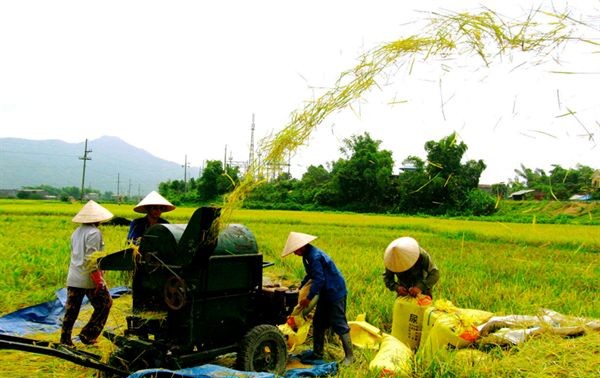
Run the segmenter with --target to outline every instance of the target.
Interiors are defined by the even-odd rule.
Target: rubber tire
[[[283,335],[276,326],[267,324],[264,324],[253,327],[243,338],[237,356],[237,365],[239,370],[246,371],[267,372],[282,375],[285,371],[288,355],[286,342]]]

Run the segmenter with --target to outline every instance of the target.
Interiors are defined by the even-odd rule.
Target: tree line
[[[274,177],[257,177],[258,184],[245,200],[244,206],[248,208],[309,210],[327,210],[388,213],[444,215],[488,215],[495,211],[497,201],[515,190],[530,188],[543,193],[548,199],[565,200],[575,193],[592,193],[597,199],[600,193],[591,186],[594,169],[581,165],[574,169],[565,169],[557,165],[547,174],[541,169],[532,170],[522,166],[520,170],[515,170],[517,177],[507,183],[493,185],[487,191],[479,188],[479,179],[486,166],[483,160],[462,161],[468,146],[453,133],[437,141],[429,141],[423,146],[428,157],[424,160],[416,156],[408,156],[402,163],[403,168],[397,173],[393,172],[394,162],[391,151],[381,148],[381,141],[373,139],[367,132],[344,140],[340,149],[341,158],[325,165],[309,166],[300,179],[296,179],[283,172]],[[198,180],[190,179],[188,183],[178,180],[162,182],[159,187],[160,193],[174,202],[196,204],[215,202],[234,189],[240,178],[239,167],[224,166],[220,160],[209,161]]]
[[[600,190],[593,186],[592,179],[596,169],[578,164],[575,169],[566,169],[557,164],[548,172],[523,166],[515,170],[516,177],[506,183],[495,184],[485,190],[479,188],[479,179],[486,166],[483,160],[462,161],[468,146],[453,133],[437,141],[429,141],[424,144],[426,160],[415,156],[406,157],[399,172],[394,172],[394,161],[390,150],[381,149],[381,141],[373,139],[367,132],[344,140],[340,149],[341,158],[323,165],[310,165],[300,179],[293,178],[289,173],[281,172],[273,177],[256,177],[257,185],[244,202],[245,208],[308,210],[329,210],[363,212],[442,215],[488,215],[495,212],[497,202],[514,192],[523,189],[533,189],[538,197],[556,200],[568,200],[573,194],[589,194],[592,199],[600,199]],[[241,175],[240,168],[236,166],[224,166],[221,160],[207,161],[200,178],[187,180],[171,180],[159,183],[159,192],[176,205],[203,205],[221,202],[223,196],[231,192],[240,181]],[[41,185],[24,189],[39,189],[62,200],[80,199],[80,189],[76,187],[55,188],[47,185]],[[130,202],[135,198],[116,198],[112,192],[101,193],[91,188],[85,188],[85,196],[95,192],[99,200]],[[18,198],[37,198],[40,194],[27,190],[17,193]]]

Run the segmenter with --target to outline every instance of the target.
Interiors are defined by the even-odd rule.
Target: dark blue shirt
[[[347,290],[344,278],[330,257],[320,249],[308,244],[306,249],[302,256],[306,275],[301,282],[301,286],[305,285],[309,279],[312,279],[311,287],[307,297],[310,301],[316,294],[320,295],[320,300],[335,301],[347,296]]]
[[[143,235],[149,227],[149,222],[147,216],[135,219],[131,222],[128,233],[127,240],[136,242],[135,241]],[[159,218],[157,223],[162,224],[168,224],[169,222],[163,218]]]

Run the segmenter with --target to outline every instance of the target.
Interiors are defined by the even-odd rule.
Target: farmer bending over
[[[323,359],[325,335],[325,331],[331,327],[336,334],[340,336],[345,356],[342,364],[347,365],[353,363],[353,352],[349,326],[346,317],[346,304],[347,290],[344,278],[332,260],[326,253],[310,244],[308,244],[318,237],[302,233],[290,232],[287,241],[281,256],[284,257],[293,253],[302,258],[306,274],[301,282],[300,289],[311,279],[312,282],[309,293],[306,298],[300,301],[299,305],[306,308],[312,301],[316,301],[316,308],[313,320],[313,348],[312,359]]]
[[[385,286],[390,290],[397,293],[397,296],[406,296],[410,295],[416,297],[421,294],[432,296],[432,288],[438,282],[440,273],[437,267],[428,253],[422,248],[419,245],[415,239],[411,237],[401,237],[391,242],[386,249],[384,253],[384,258],[385,272],[383,273]]]

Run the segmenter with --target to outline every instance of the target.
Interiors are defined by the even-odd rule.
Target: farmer
[[[143,217],[132,220],[127,237],[127,241],[138,244],[141,237],[149,227],[155,224],[164,224],[169,222],[161,217],[162,213],[174,210],[176,207],[158,193],[156,191],[152,191],[133,208],[134,212],[143,213],[147,214]]]
[[[73,217],[72,221],[81,224],[71,235],[71,257],[67,280],[67,299],[60,340],[61,344],[73,346],[71,336],[73,326],[79,314],[80,308],[85,295],[93,307],[93,312],[88,322],[81,330],[79,338],[83,344],[95,344],[107,320],[112,303],[111,297],[101,272],[90,260],[91,255],[98,251],[102,251],[104,246],[102,234],[98,228],[99,224],[112,218],[113,214],[108,210],[95,202],[91,200]]]
[[[284,257],[292,253],[302,258],[306,274],[301,282],[300,289],[311,279],[312,283],[307,297],[299,302],[299,306],[305,308],[316,301],[316,308],[313,320],[313,349],[311,359],[323,359],[325,336],[325,332],[328,328],[332,328],[334,332],[340,336],[345,356],[342,364],[347,365],[353,362],[353,352],[349,326],[346,317],[346,304],[347,290],[344,278],[330,257],[320,249],[310,244],[308,244],[318,237],[302,233],[290,232],[281,256]]]
[[[416,297],[421,294],[425,295],[432,296],[432,288],[438,282],[440,273],[434,262],[430,256],[424,249],[420,247],[417,241],[411,237],[401,237],[391,242],[386,249],[384,253],[384,258],[385,272],[383,273],[385,286],[390,290],[397,293],[397,296],[411,296]]]

